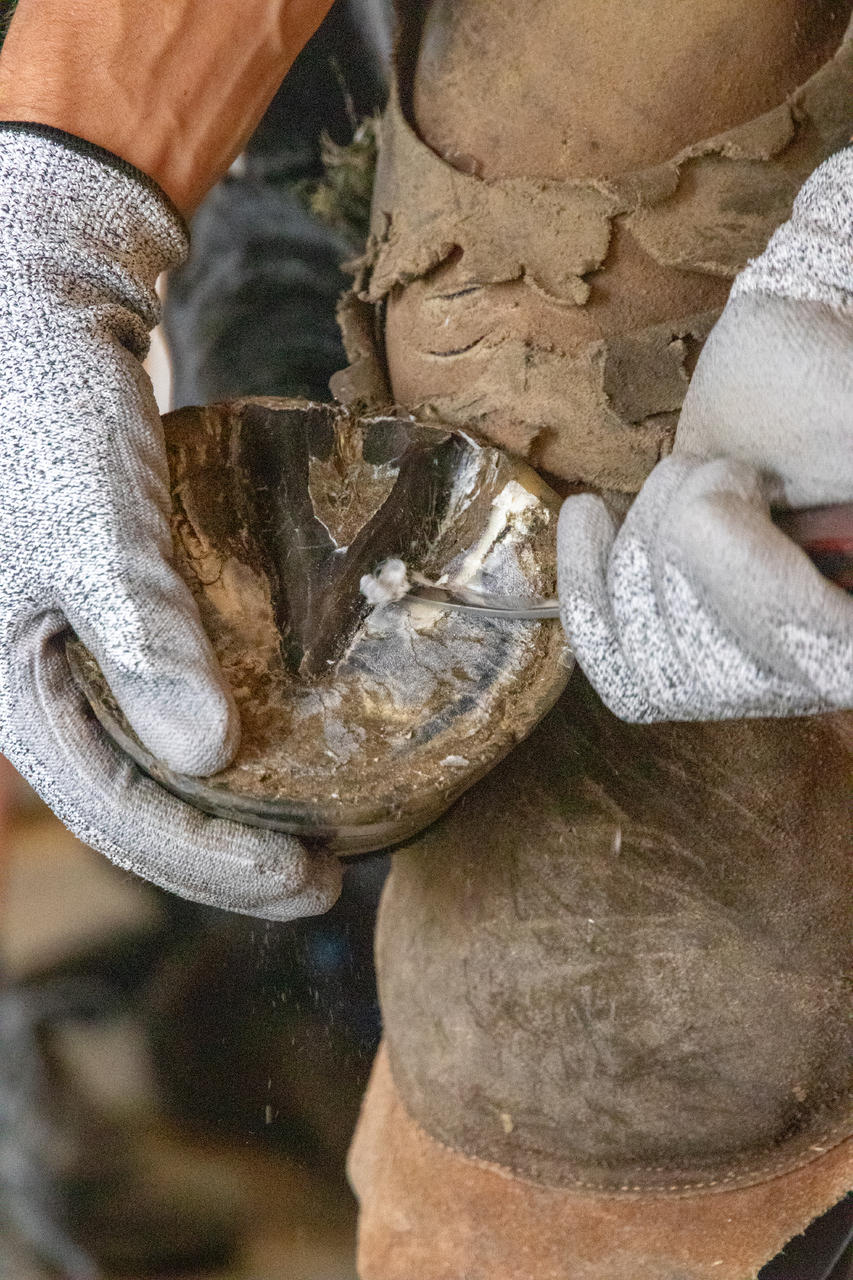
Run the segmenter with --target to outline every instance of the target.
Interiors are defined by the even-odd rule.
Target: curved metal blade
[[[559,617],[559,605],[557,599],[540,599],[533,597],[522,597],[487,595],[462,587],[455,588],[430,585],[414,584],[403,600],[483,616],[501,617],[507,619],[540,620]]]

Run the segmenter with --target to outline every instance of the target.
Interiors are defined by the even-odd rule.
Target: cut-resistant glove
[[[190,593],[171,565],[168,473],[162,431],[149,379],[141,363],[158,316],[157,275],[181,261],[188,249],[185,225],[158,187],[130,166],[91,145],[41,126],[0,124],[0,748],[75,834],[127,870],[189,899],[270,919],[287,919],[328,909],[340,890],[338,859],[308,853],[291,837],[205,816],[145,777],[108,741],[72,681],[64,646],[70,626],[95,655],[122,710],[144,745],[173,770],[202,776],[226,766],[237,747],[240,724]]]
[[[600,496],[569,497],[562,510],[558,530],[559,592],[563,624],[576,658],[607,705],[623,719],[640,722],[796,715],[853,707],[853,598],[828,580],[771,519],[772,508],[803,508],[853,502],[853,149],[847,148],[820,167],[798,195],[791,220],[776,232],[766,251],[737,277],[728,305],[703,350],[683,408],[672,455],[657,465],[622,521]]]

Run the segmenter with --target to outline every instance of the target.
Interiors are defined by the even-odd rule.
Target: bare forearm
[[[191,212],[236,156],[262,116],[287,69],[329,9],[332,0],[21,0],[0,57],[0,119],[33,121],[66,130],[114,152],[153,177],[185,213]]]

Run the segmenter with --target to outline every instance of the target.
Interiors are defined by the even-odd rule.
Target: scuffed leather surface
[[[381,997],[391,1064],[404,1105],[430,1135],[460,1151],[552,1185],[598,1188],[715,1187],[761,1180],[812,1157],[844,1135],[849,1066],[847,956],[850,903],[849,852],[853,847],[850,716],[708,725],[627,726],[614,718],[577,674],[558,707],[531,738],[430,830],[397,854],[383,899],[377,943]]]
[[[666,1195],[601,1195],[541,1187],[460,1155],[432,1139],[409,1117],[396,1092],[384,1050],[380,1049],[350,1154],[349,1175],[360,1202],[358,1273],[362,1280],[574,1280],[754,1280],[759,1269],[795,1235],[843,1195],[851,1177],[851,1143],[836,1148],[794,1172],[756,1186],[714,1194]]]

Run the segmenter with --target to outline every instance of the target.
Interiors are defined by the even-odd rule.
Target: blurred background
[[[111,1275],[185,1275],[253,1280],[347,1280],[354,1275],[355,1205],[344,1178],[344,1157],[380,1030],[372,964],[372,924],[386,861],[377,858],[349,868],[343,898],[326,918],[286,925],[258,922],[181,902],[124,874],[71,836],[4,763],[2,770],[6,875],[3,916],[0,1092],[24,1088],[30,1123],[38,1125],[38,1168],[29,1203],[5,1208],[0,1275],[17,1280],[58,1274],[31,1238],[35,1219],[54,1207],[52,1220]],[[33,1164],[29,1132],[17,1144],[7,1131],[1,1163]]]

